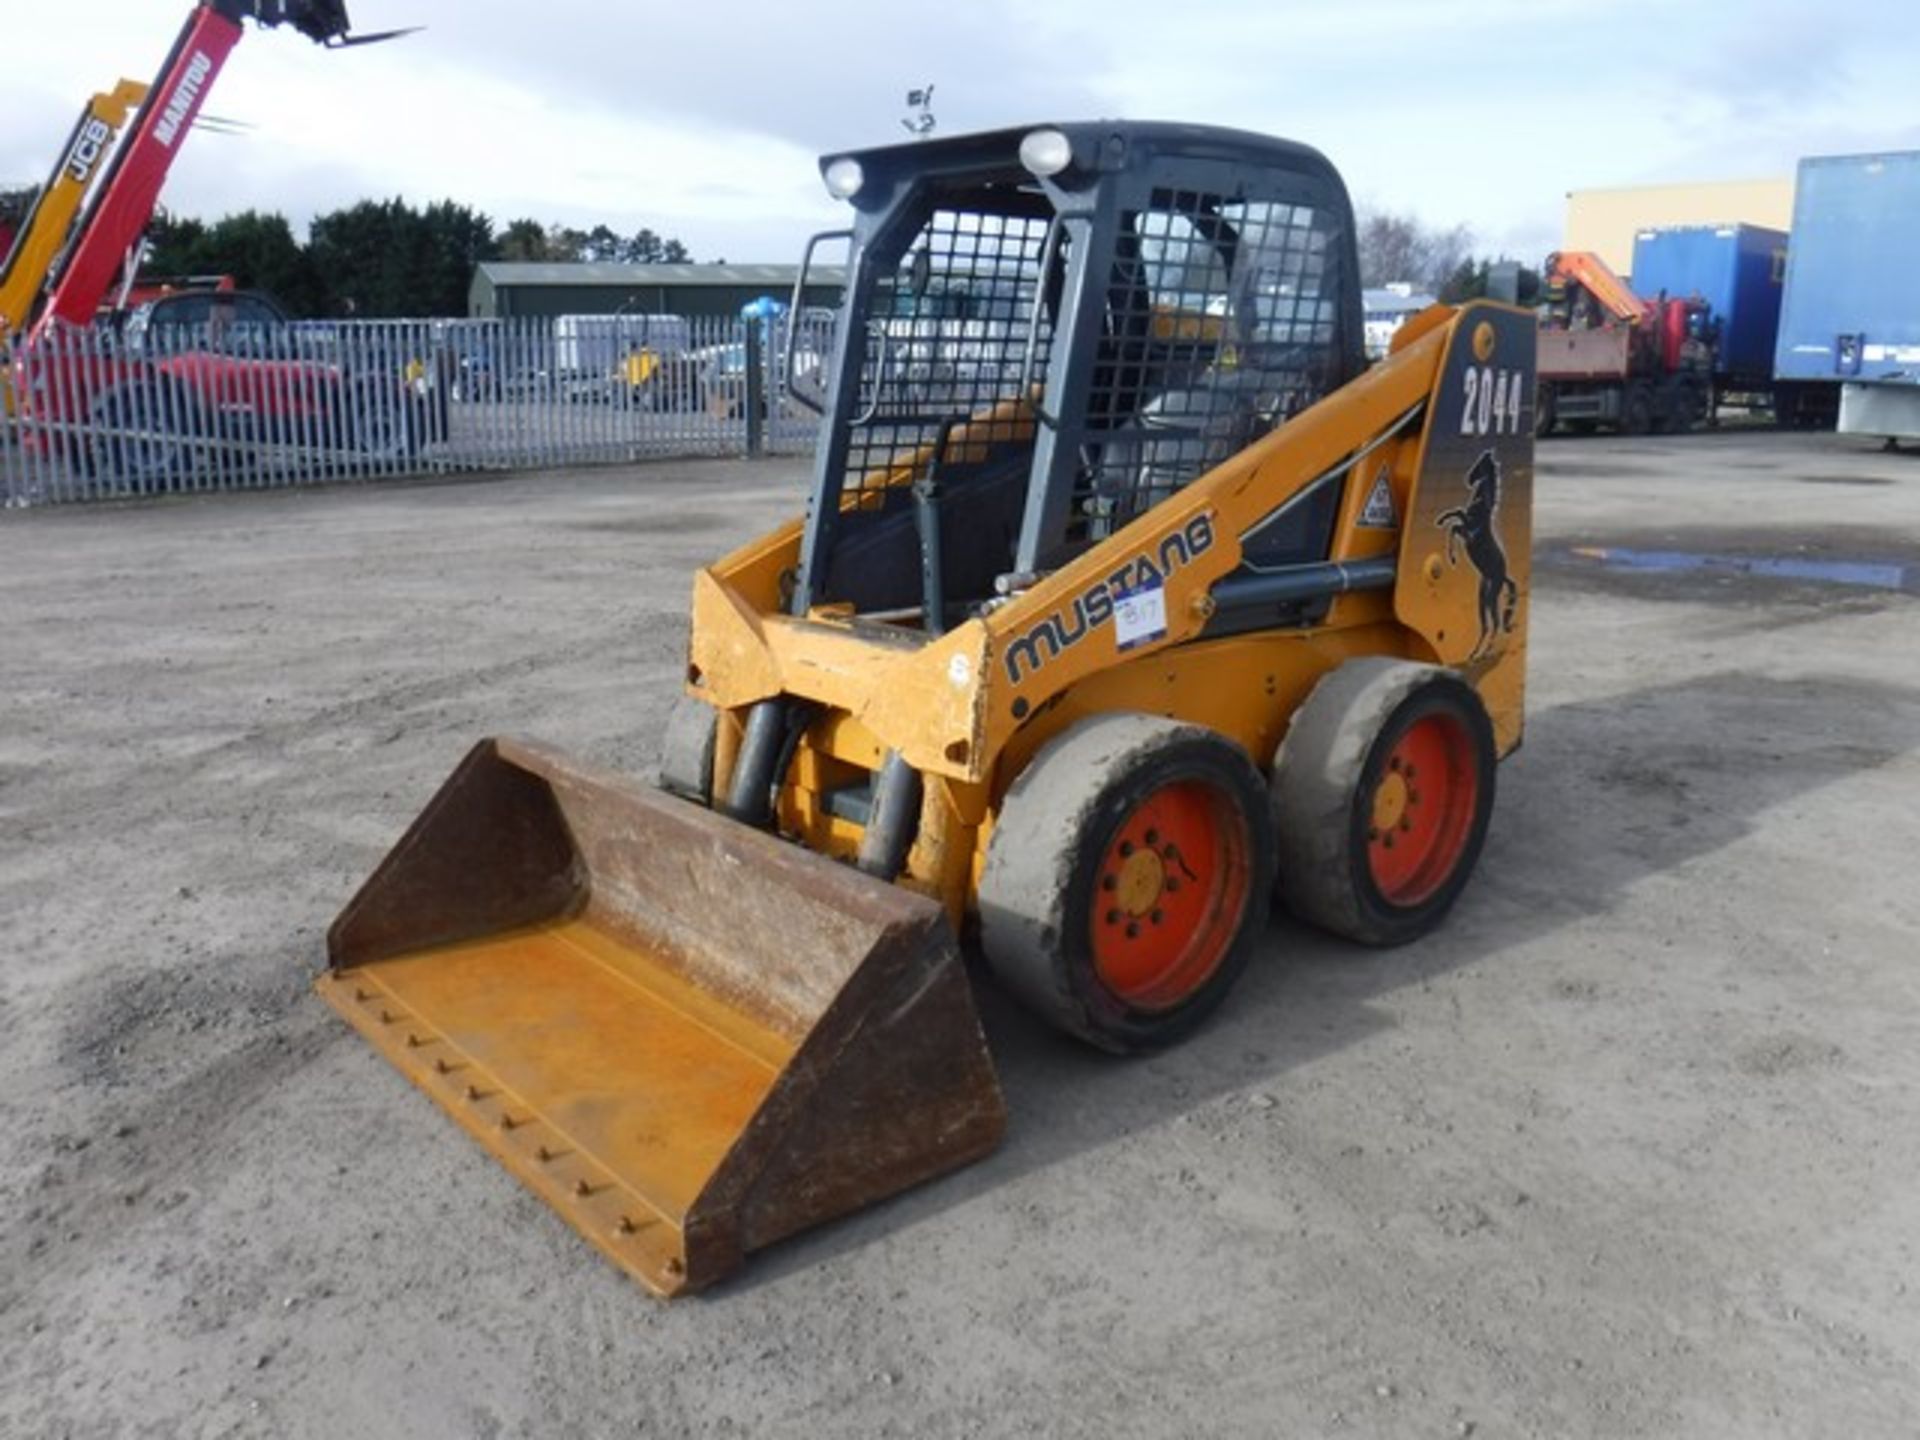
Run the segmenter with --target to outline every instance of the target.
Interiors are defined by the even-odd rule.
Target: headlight
[[[862,187],[864,180],[863,168],[858,160],[851,157],[840,157],[830,162],[823,171],[826,188],[834,198],[843,200],[852,198]]]
[[[1056,175],[1068,167],[1072,160],[1071,144],[1065,133],[1049,128],[1032,131],[1022,139],[1019,149],[1020,161],[1029,172],[1040,178]]]

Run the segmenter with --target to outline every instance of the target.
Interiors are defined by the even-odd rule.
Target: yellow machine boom
[[[146,98],[148,85],[123,78],[112,90],[92,96],[49,178],[41,190],[0,273],[0,340],[19,332],[30,323],[34,307],[57,260],[66,247],[91,187],[103,170],[119,132]]]

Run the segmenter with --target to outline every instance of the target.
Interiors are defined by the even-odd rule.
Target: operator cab
[[[268,354],[274,337],[285,333],[290,319],[274,298],[260,292],[202,288],[169,293],[139,306],[126,320],[123,334],[130,353],[148,355],[159,360],[190,351],[243,355]]]
[[[841,239],[849,246],[846,287],[825,376],[789,374],[789,393],[823,414],[803,552],[790,609],[905,622],[936,633],[1093,545],[1358,374],[1364,366],[1363,328],[1350,202],[1336,171],[1313,149],[1244,132],[1186,125],[1101,122],[992,132],[828,157],[821,166],[829,190],[854,208],[852,229],[814,240]],[[1329,490],[1324,511],[1262,535],[1291,549],[1324,548],[1336,498]]]

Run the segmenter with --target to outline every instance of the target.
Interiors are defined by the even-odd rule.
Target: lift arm
[[[249,17],[264,28],[288,24],[320,44],[349,44],[345,0],[202,0],[187,20],[107,172],[99,194],[86,216],[48,301],[45,319],[77,326],[89,325],[128,253],[146,228],[179,148],[242,33],[242,21]]]
[[[69,236],[86,197],[102,172],[115,140],[135,108],[144,101],[149,87],[139,82],[123,79],[110,91],[92,96],[21,226],[20,235],[0,270],[0,337],[17,332],[31,322],[33,308]]]

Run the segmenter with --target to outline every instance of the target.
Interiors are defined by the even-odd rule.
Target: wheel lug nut
[[[1383,846],[1388,849],[1392,848],[1394,844],[1394,835],[1390,832],[1383,836],[1382,841]]]
[[[1126,934],[1128,938],[1137,938],[1139,931],[1139,926],[1137,921],[1129,921],[1126,927]]]
[[[1403,832],[1412,830],[1412,823],[1410,817],[1404,817],[1400,823],[1400,828]]]
[[[1410,781],[1414,779],[1416,775],[1416,771],[1414,766],[1410,764],[1405,767],[1404,772],[1405,777]]]
[[[1119,847],[1119,853],[1123,858],[1130,857],[1134,851],[1134,847],[1131,841],[1123,840]]]
[[[1156,830],[1149,828],[1145,835],[1145,843],[1149,846],[1157,845],[1159,838]]]
[[[1168,893],[1176,893],[1180,887],[1180,883],[1178,879],[1170,876],[1164,881],[1164,890]]]
[[[1380,838],[1381,832],[1377,827],[1370,827],[1368,833],[1368,839],[1371,841],[1376,841]]]
[[[1103,890],[1111,892],[1117,887],[1117,880],[1114,875],[1109,874],[1104,876],[1101,883]]]
[[[1110,925],[1119,923],[1121,919],[1121,912],[1116,909],[1110,909],[1106,914],[1106,922]]]
[[[1156,909],[1151,912],[1150,919],[1152,924],[1158,925],[1163,922],[1163,914],[1161,910]]]

